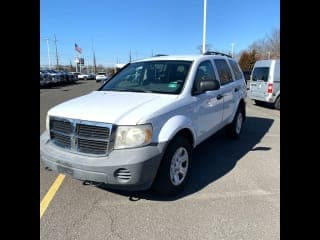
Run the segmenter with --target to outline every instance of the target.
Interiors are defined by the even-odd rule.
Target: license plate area
[[[73,169],[68,168],[63,166],[58,165],[57,168],[58,172],[62,173],[63,174],[70,175],[68,176],[73,176]]]

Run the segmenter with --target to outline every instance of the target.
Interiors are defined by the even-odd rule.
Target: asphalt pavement
[[[267,106],[256,106],[248,98],[247,103],[247,120],[244,126],[242,135],[239,140],[229,140],[222,130],[198,146],[194,152],[190,180],[184,192],[175,198],[160,198],[149,191],[132,193],[108,190],[104,187],[85,185],[79,181],[66,176],[59,189],[40,220],[40,238],[44,240],[63,239],[149,239],[244,239],[248,240],[267,239],[280,239],[280,112]],[[45,129],[45,121],[46,113],[51,107],[71,98],[83,95],[97,89],[101,84],[94,81],[79,81],[75,84],[47,89],[40,89],[40,135]],[[40,160],[40,203],[57,177],[56,173],[46,171]]]

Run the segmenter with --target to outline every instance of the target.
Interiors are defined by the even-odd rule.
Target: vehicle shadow
[[[271,103],[266,102],[262,102],[258,104],[254,103],[255,106],[268,109],[274,110],[278,111],[273,107],[275,106]]]
[[[274,120],[266,118],[251,117],[247,117],[246,121],[244,125],[242,134],[239,140],[232,140],[227,137],[224,130],[221,130],[199,145],[193,152],[193,160],[190,171],[190,177],[184,190],[180,195],[173,197],[161,197],[151,190],[135,192],[129,192],[121,190],[115,190],[109,189],[103,184],[97,187],[114,193],[126,196],[132,201],[136,201],[142,199],[157,201],[173,201],[194,193],[199,191],[231,171],[236,165],[239,160],[250,151],[268,151],[272,148],[263,146],[255,147],[261,140],[268,131]]]
[[[63,87],[67,86],[71,86],[83,84],[83,82],[82,82],[78,80],[79,81],[73,82],[68,82],[53,84],[48,85],[44,86],[40,86],[40,89],[61,89]]]

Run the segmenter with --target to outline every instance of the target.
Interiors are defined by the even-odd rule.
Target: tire
[[[189,177],[190,166],[192,155],[192,147],[188,140],[181,136],[177,136],[170,142],[160,164],[157,175],[153,183],[152,188],[153,190],[161,195],[166,196],[173,196],[177,194],[182,191]]]
[[[276,100],[274,104],[274,108],[278,110],[280,110],[280,95]]]
[[[244,110],[242,107],[239,107],[235,115],[233,120],[230,124],[226,126],[226,132],[228,136],[229,137],[233,139],[237,139],[240,137],[242,130],[243,123],[245,119],[245,115]]]

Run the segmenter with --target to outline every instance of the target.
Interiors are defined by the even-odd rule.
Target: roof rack
[[[208,51],[203,54],[205,55],[219,55],[226,56],[232,58],[230,55],[224,53],[212,51]]]
[[[165,56],[169,56],[166,54],[155,54],[157,55],[153,55],[153,57],[158,57]]]

